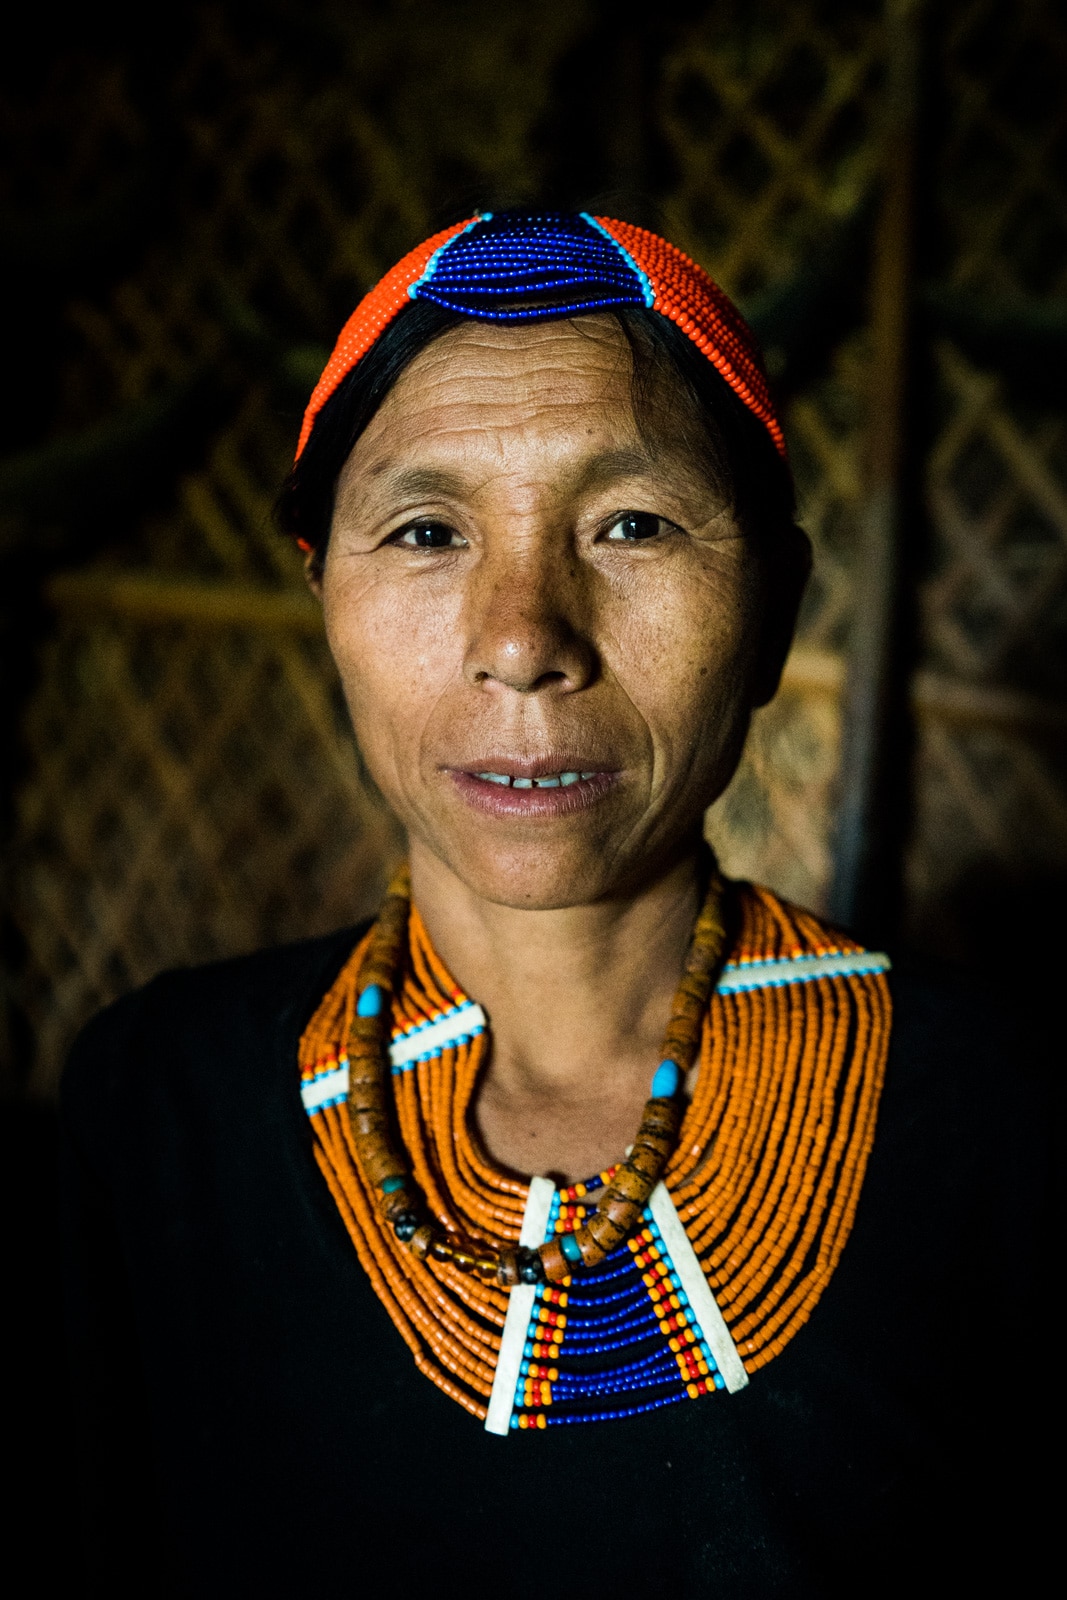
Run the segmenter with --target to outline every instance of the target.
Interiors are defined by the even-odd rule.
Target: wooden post
[[[857,567],[853,626],[843,712],[842,767],[830,908],[833,919],[868,938],[884,936],[900,871],[900,796],[893,796],[893,728],[907,704],[906,665],[900,652],[902,524],[907,442],[908,354],[910,313],[917,90],[921,0],[886,0],[887,67],[883,124],[883,185],[875,236],[871,282],[871,352],[866,499]]]

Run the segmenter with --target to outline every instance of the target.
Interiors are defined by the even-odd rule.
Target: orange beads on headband
[[[782,457],[786,455],[785,439],[772,402],[759,348],[752,332],[735,306],[708,274],[672,243],[643,228],[606,218],[596,219],[623,247],[647,277],[656,294],[652,308],[676,324],[715,366],[726,382],[767,429]]]
[[[503,322],[518,322],[595,312],[617,306],[644,305],[674,322],[708,359],[743,403],[764,425],[782,457],[787,453],[755,338],[737,309],[706,273],[674,245],[644,228],[586,213],[558,214],[512,212],[479,215],[437,233],[408,254],[365,296],[347,322],[307,406],[296,454],[299,459],[321,408],[410,300],[423,299],[470,318]]]
[[[409,290],[424,272],[434,253],[470,224],[460,223],[429,238],[401,259],[360,302],[344,326],[333,351],[312,394],[304,415],[296,456],[302,453],[318,413],[349,371],[356,366],[398,314],[409,302]]]

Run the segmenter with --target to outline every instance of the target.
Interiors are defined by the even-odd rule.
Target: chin
[[[607,862],[602,848],[552,850],[543,845],[475,848],[469,839],[459,848],[448,852],[449,865],[470,890],[486,901],[511,908],[535,911],[561,910],[600,901],[620,886],[606,870]]]

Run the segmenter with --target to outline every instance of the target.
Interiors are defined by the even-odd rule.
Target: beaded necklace
[[[669,1063],[649,1105],[667,1112],[616,1168],[560,1190],[543,1178],[524,1183],[497,1171],[478,1146],[468,1115],[488,1046],[487,1018],[444,971],[401,884],[320,1005],[301,1041],[302,1093],[314,1133],[315,1153],[368,1276],[421,1371],[495,1432],[518,1431],[624,1416],[742,1386],[804,1325],[829,1280],[851,1228],[873,1132],[891,1016],[884,957],[864,951],[761,888],[727,884],[738,936],[722,966],[721,881],[714,876],[671,1021]],[[699,1070],[688,1106],[677,1095],[691,1054]],[[374,1078],[368,1067],[374,1038],[388,1065]],[[596,1241],[597,1219],[607,1214],[617,1231]],[[373,985],[383,998],[362,1003]]]

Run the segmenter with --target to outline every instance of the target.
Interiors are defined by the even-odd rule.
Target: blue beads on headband
[[[484,214],[434,253],[422,276],[409,288],[410,297],[430,300],[447,310],[491,321],[526,321],[622,305],[652,305],[656,296],[646,274],[600,224],[586,214],[500,214]]]

